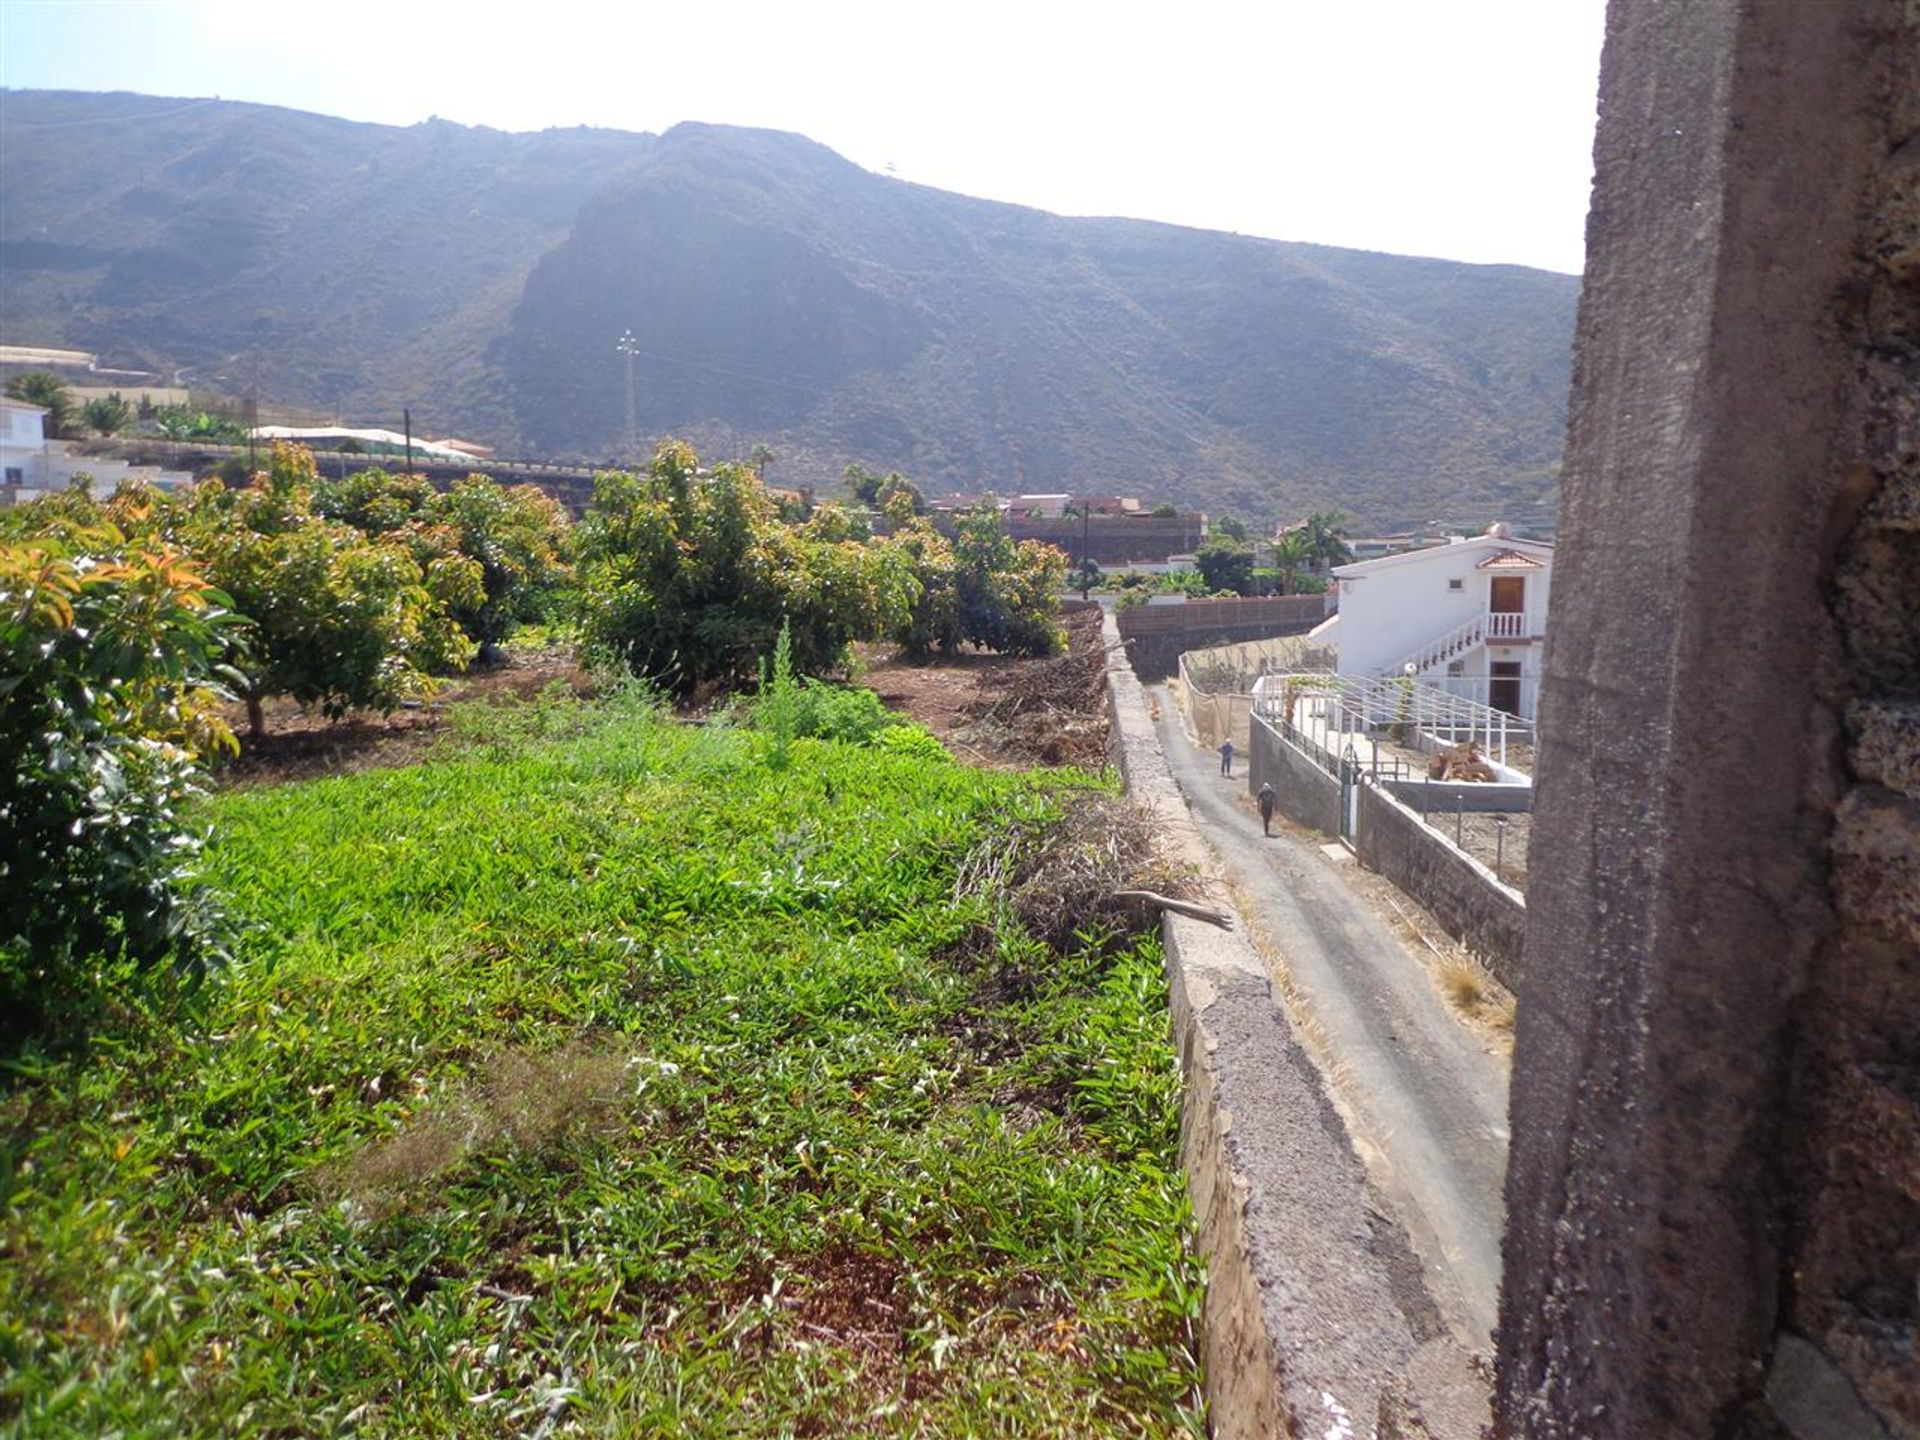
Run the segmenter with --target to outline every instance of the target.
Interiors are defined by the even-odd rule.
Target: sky
[[[688,119],[802,132],[870,169],[954,191],[1077,215],[1121,215],[1277,238],[1572,272],[1582,269],[1604,0],[1111,0],[966,0],[784,0],[540,0],[540,4],[432,3],[422,0],[0,0],[0,85],[252,100],[401,126],[433,117],[518,131],[581,124],[657,132]]]

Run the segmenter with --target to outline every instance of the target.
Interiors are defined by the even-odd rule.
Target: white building
[[[1550,592],[1553,546],[1514,538],[1508,526],[1496,523],[1482,536],[1450,538],[1449,543],[1335,567],[1339,611],[1309,637],[1335,646],[1341,675],[1384,677],[1412,673],[1423,682],[1530,720],[1535,713]]]
[[[191,482],[191,474],[164,470],[157,466],[134,465],[106,457],[74,454],[71,442],[45,438],[46,409],[14,398],[0,399],[0,504],[17,504],[66,489],[79,474],[92,477],[91,493],[105,496],[126,482],[145,482],[167,490]]]

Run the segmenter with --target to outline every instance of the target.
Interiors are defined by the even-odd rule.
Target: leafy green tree
[[[532,485],[502,488],[489,476],[473,473],[441,492],[429,479],[375,469],[315,483],[313,508],[322,516],[347,523],[370,537],[387,537],[405,545],[432,583],[437,576],[451,617],[489,660],[518,625],[542,615],[568,573],[563,558],[571,526],[565,507]],[[478,587],[473,589],[449,562],[462,557],[477,567]]]
[[[145,971],[164,962],[195,976],[226,956],[227,927],[195,877],[202,838],[190,814],[203,754],[232,743],[214,708],[234,619],[223,596],[175,552],[133,543],[110,525],[78,526],[74,507],[50,507],[38,517],[49,533],[0,544],[0,831],[0,1031],[38,1029],[124,970]]]
[[[895,535],[894,544],[906,558],[921,592],[895,639],[910,653],[953,652],[964,642],[1002,653],[1038,655],[1053,653],[1064,643],[1057,621],[1059,593],[1066,580],[1068,559],[1058,548],[1036,541],[1014,542],[997,506],[991,500],[956,517],[956,533],[950,543],[923,520],[911,522]]]
[[[232,420],[204,411],[196,411],[184,406],[163,406],[156,408],[153,419],[164,436],[175,441],[197,441],[214,444],[237,444],[246,442],[247,431]]]
[[[1172,503],[1162,503],[1153,507],[1149,513],[1152,518],[1169,519],[1178,518],[1179,511]]]
[[[430,671],[461,668],[472,649],[450,616],[454,605],[476,602],[480,589],[479,565],[461,556],[446,556],[424,569],[401,542],[376,538],[315,513],[311,502],[315,477],[312,456],[304,448],[275,444],[268,471],[242,490],[209,480],[196,486],[183,528],[193,553],[251,626],[239,691],[247,706],[251,735],[264,734],[263,699],[282,693],[335,717],[360,707],[386,710],[431,688]]]
[[[906,477],[896,472],[888,475],[877,490],[876,497],[880,508],[890,516],[894,515],[896,498],[904,503],[908,515],[925,515],[928,510],[927,502],[920,488]]]
[[[890,477],[877,474],[856,463],[850,463],[842,474],[850,496],[869,508],[877,508],[879,501],[879,491]]]
[[[48,438],[60,438],[66,434],[73,418],[74,407],[71,394],[65,382],[49,371],[26,371],[15,375],[6,382],[5,392],[9,397],[44,408],[47,412],[45,427]]]
[[[723,463],[702,477],[695,451],[681,441],[663,443],[644,475],[615,471],[597,476],[594,499],[578,533],[578,574],[583,634],[589,651],[683,693],[711,684],[734,684],[755,674],[758,657],[772,652],[783,624],[788,628],[791,666],[798,673],[818,674],[842,663],[852,641],[888,634],[907,613],[914,595],[912,574],[892,549],[845,538],[844,519],[830,506],[800,528],[782,524],[764,487],[746,467]]]
[[[90,398],[82,408],[81,418],[87,428],[104,437],[114,435],[133,422],[133,408],[116,392],[107,396]]]
[[[1216,535],[1225,539],[1245,543],[1249,537],[1249,531],[1246,523],[1231,515],[1223,515],[1211,523],[1211,531]]]
[[[571,520],[563,504],[531,484],[503,488],[487,476],[473,473],[432,497],[426,511],[433,525],[449,533],[458,553],[480,566],[480,591],[477,603],[455,604],[451,612],[465,633],[481,645],[483,657],[490,658],[520,624],[540,618],[570,575],[564,556],[570,540]]]
[[[1254,558],[1252,552],[1246,545],[1231,541],[1211,541],[1196,552],[1197,565],[1208,589],[1215,592],[1225,591],[1241,595],[1250,594],[1253,583]]]

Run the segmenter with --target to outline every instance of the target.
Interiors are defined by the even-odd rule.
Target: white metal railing
[[[1508,744],[1532,741],[1534,728],[1512,715],[1407,676],[1395,679],[1300,673],[1263,676],[1254,685],[1253,713],[1299,728],[1317,728],[1328,734],[1389,734],[1397,743],[1411,745],[1420,735],[1451,746],[1475,740],[1496,764],[1506,764]]]

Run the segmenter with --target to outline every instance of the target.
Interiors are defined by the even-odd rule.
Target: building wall
[[[0,403],[0,445],[10,449],[24,447],[38,450],[44,443],[44,414],[37,409]]]
[[[1546,568],[1526,574],[1529,634],[1543,634],[1549,606],[1553,551],[1513,539],[1484,542],[1476,538],[1460,544],[1434,548],[1361,575],[1341,576],[1338,584],[1340,665],[1342,673],[1377,676],[1397,669],[1411,651],[1488,611],[1491,575],[1474,568],[1491,554],[1508,547],[1542,560]],[[1514,646],[1506,657],[1521,660],[1527,674],[1537,670],[1536,646]],[[1462,580],[1462,590],[1451,590],[1448,581]]]

